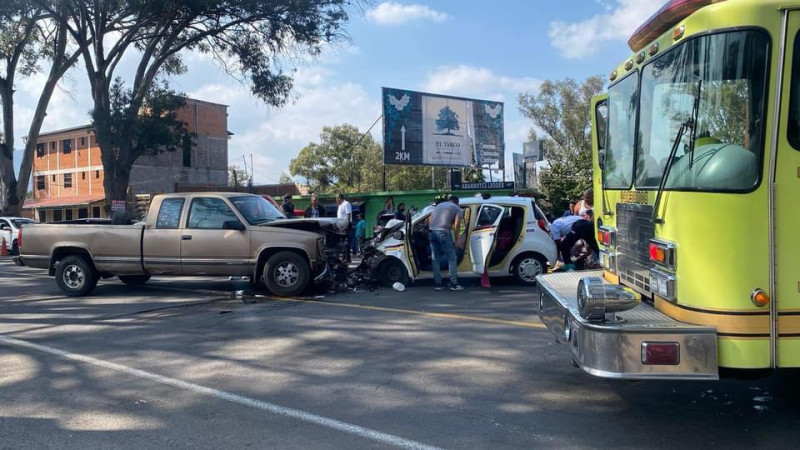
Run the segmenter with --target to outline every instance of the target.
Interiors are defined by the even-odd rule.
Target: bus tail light
[[[641,345],[641,362],[646,365],[678,365],[680,361],[680,346],[678,342],[643,342]]]
[[[674,243],[653,239],[651,239],[649,243],[649,253],[650,261],[674,271],[676,267],[676,247]]]
[[[599,227],[597,233],[597,239],[598,243],[602,245],[611,247],[615,245],[616,237],[616,230],[611,228],[603,227]]]

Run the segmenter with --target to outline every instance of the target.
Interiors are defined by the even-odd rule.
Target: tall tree
[[[312,189],[321,192],[331,192],[340,191],[345,192],[379,190],[382,182],[381,164],[381,148],[369,133],[363,134],[355,126],[345,124],[337,126],[324,127],[318,143],[311,143],[302,149],[296,158],[291,161],[290,168],[291,175],[305,178]]]
[[[51,19],[46,10],[27,0],[3,0],[0,4],[0,102],[2,106],[2,138],[0,144],[0,211],[13,215],[19,215],[26,197],[29,184],[34,153],[46,112],[56,86],[66,71],[74,65],[78,58],[77,53],[68,52],[68,34],[66,29]],[[14,101],[15,83],[18,79],[41,73],[43,64],[49,64],[47,78],[42,88],[29,126],[18,177],[15,172],[14,161],[15,125],[15,105]]]
[[[520,111],[525,116],[532,120],[535,127],[544,134],[546,155],[549,166],[540,173],[539,183],[541,188],[550,200],[553,210],[562,211],[567,207],[570,200],[578,198],[583,190],[591,186],[592,169],[591,142],[591,98],[603,91],[604,81],[600,76],[593,76],[580,83],[571,78],[557,81],[545,81],[537,94],[525,93],[519,94]],[[530,138],[535,139],[537,132],[532,130]]]
[[[249,81],[252,93],[269,105],[280,106],[287,102],[294,80],[275,63],[285,52],[318,54],[325,43],[335,41],[343,36],[342,28],[348,19],[347,9],[353,2],[345,0],[264,1],[260,0],[141,0],[96,1],[82,0],[36,0],[67,27],[79,50],[87,72],[93,103],[92,117],[105,171],[104,186],[108,205],[113,199],[125,199],[131,169],[135,161],[142,154],[136,141],[143,111],[157,79],[185,73],[186,68],[181,59],[182,52],[193,50],[210,54],[227,73],[243,81]],[[115,111],[112,107],[111,86],[119,76],[125,79],[127,88],[126,114],[118,114],[125,120],[114,120]],[[121,67],[128,66],[132,59],[135,70],[123,76]],[[57,11],[57,5],[65,5],[65,12]],[[126,64],[119,64],[127,56]]]

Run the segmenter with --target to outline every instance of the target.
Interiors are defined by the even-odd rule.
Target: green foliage
[[[364,135],[355,126],[345,124],[337,126],[324,127],[318,143],[310,143],[299,152],[298,156],[290,162],[290,175],[305,178],[312,190],[319,192],[345,192],[379,190],[382,182],[381,146],[368,134]]]
[[[365,135],[354,126],[346,124],[323,128],[319,143],[310,143],[299,152],[298,156],[290,162],[290,175],[302,177],[313,191],[323,193],[378,191],[383,189],[383,174],[385,168],[386,186],[388,190],[398,190],[402,191],[428,189],[432,188],[432,170],[435,189],[449,189],[448,178],[449,168],[436,168],[417,166],[383,166],[381,146],[369,134]],[[465,168],[463,177],[465,181],[477,182],[485,180],[481,169]]]
[[[570,78],[557,81],[545,81],[541,86],[538,94],[524,93],[519,94],[520,112],[533,121],[535,128],[543,132],[545,152],[549,167],[540,172],[539,181],[540,187],[548,198],[554,213],[558,213],[568,207],[568,202],[579,197],[583,191],[591,186],[592,171],[591,114],[591,98],[602,91],[605,83],[599,76],[588,78],[581,84]],[[531,137],[536,139],[536,132],[532,130]]]
[[[109,90],[111,110],[109,127],[111,132],[109,143],[114,152],[124,145],[130,145],[131,153],[135,155],[153,155],[165,151],[175,151],[191,144],[192,135],[189,131],[185,122],[179,119],[177,113],[186,103],[186,98],[170,89],[165,82],[155,84],[145,97],[143,108],[135,112],[129,109],[132,93],[131,89],[126,88],[121,79],[117,78]],[[132,136],[132,142],[126,139]]]
[[[284,172],[283,171],[280,175],[279,182],[281,184],[294,184],[292,177],[288,174]]]
[[[236,164],[228,165],[228,185],[232,187],[236,187],[237,186],[241,188],[247,186],[249,178],[245,170]]]

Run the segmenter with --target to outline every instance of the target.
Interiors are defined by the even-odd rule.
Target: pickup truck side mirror
[[[225,221],[223,224],[223,229],[228,230],[232,230],[243,231],[247,228],[240,221],[236,220],[233,220],[229,221]]]

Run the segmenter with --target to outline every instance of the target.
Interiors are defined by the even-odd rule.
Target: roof
[[[105,194],[95,194],[93,195],[72,196],[40,199],[30,199],[25,201],[23,209],[43,208],[47,208],[69,206],[81,206],[105,200]]]
[[[49,136],[51,135],[64,133],[83,130],[93,131],[93,126],[90,124],[83,125],[66,128],[39,133],[39,137]]]

